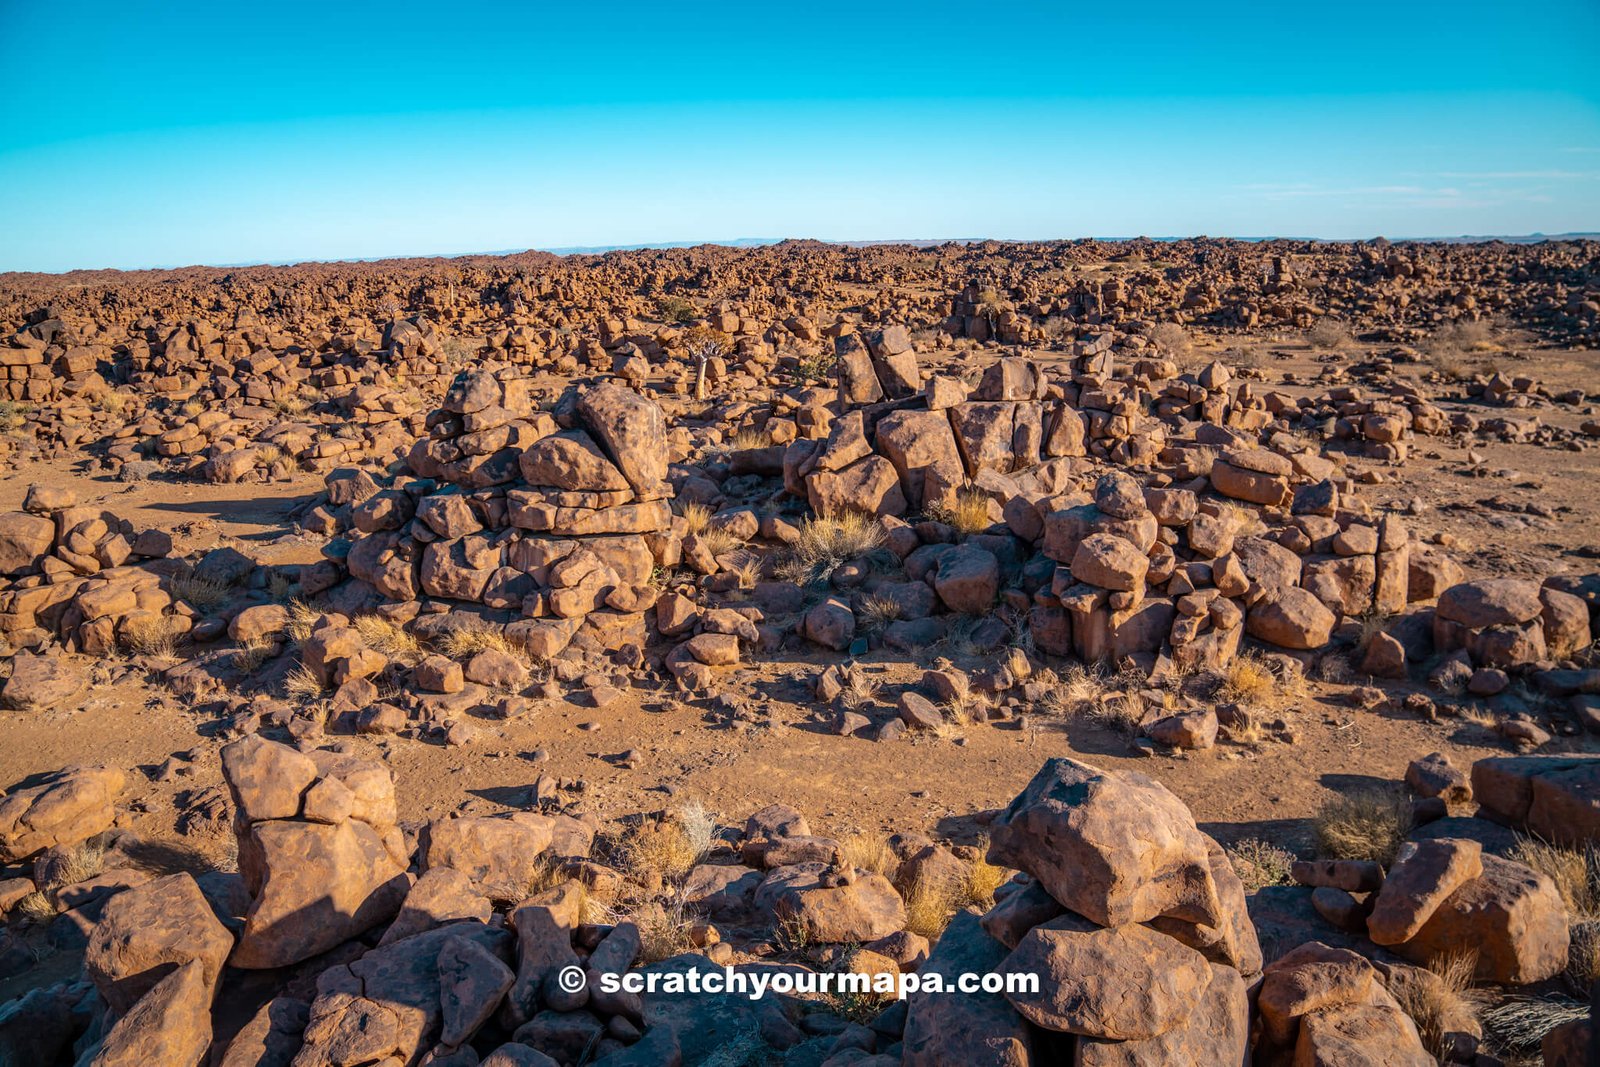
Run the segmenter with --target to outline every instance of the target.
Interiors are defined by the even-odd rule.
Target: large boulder
[[[578,412],[599,446],[620,471],[640,500],[652,500],[661,498],[668,465],[665,420],[661,407],[621,384],[608,383],[587,390],[578,400]]]
[[[1477,580],[1459,584],[1445,590],[1439,597],[1436,610],[1439,617],[1470,629],[1521,624],[1539,618],[1543,607],[1540,595],[1540,585],[1537,581],[1511,578]]]
[[[989,860],[1029,872],[1063,906],[1103,926],[1117,926],[1169,916],[1214,927],[1225,920],[1212,875],[1207,843],[1183,802],[1156,781],[1136,772],[1106,772],[1067,758],[1052,758],[991,825]]]
[[[1563,900],[1551,879],[1519,863],[1483,853],[1481,875],[1462,884],[1437,907],[1411,938],[1390,948],[1395,952],[1424,966],[1439,957],[1470,948],[1476,955],[1477,980],[1509,985],[1523,985],[1551,978],[1566,968],[1569,945],[1568,917]]]
[[[782,923],[796,924],[809,942],[829,943],[866,942],[891,934],[905,927],[906,915],[901,897],[883,875],[860,869],[834,867],[818,861],[772,869],[755,894],[755,906]]]
[[[400,909],[410,885],[403,866],[394,858],[378,831],[365,822],[351,819],[335,824],[280,820],[256,823],[249,830],[249,846],[261,881],[230,963],[244,969],[276,968],[300,962],[389,921]]]
[[[0,862],[10,863],[27,858],[50,847],[78,844],[110,828],[115,820],[114,802],[125,787],[126,777],[122,770],[106,767],[69,767],[45,776],[39,783],[0,797]]]
[[[1027,1067],[1035,1063],[1033,1031],[1011,1003],[1000,992],[953,996],[918,991],[908,995],[902,1059],[903,1067]],[[926,976],[936,974],[953,983],[960,975],[993,973],[1007,956],[1006,947],[987,934],[972,911],[962,910],[952,919],[919,973]]]
[[[194,878],[185,872],[160,878],[113,895],[106,903],[100,919],[91,932],[84,958],[84,970],[114,1014],[124,1014],[164,977],[191,961],[199,961],[201,977],[208,991],[214,990],[234,941],[218,919]]]
[[[1250,635],[1268,643],[1295,650],[1309,650],[1324,647],[1330,638],[1338,617],[1309,591],[1298,586],[1281,590],[1278,594],[1265,596],[1249,609],[1246,619],[1246,629]]]
[[[1027,1020],[1045,1029],[1113,1040],[1146,1040],[1163,1034],[1189,1019],[1212,980],[1210,964],[1197,952],[1164,935],[1136,924],[1106,929],[1068,913],[1031,929],[999,967],[1000,973],[1039,976],[1037,990],[1006,993],[1010,1001]]]

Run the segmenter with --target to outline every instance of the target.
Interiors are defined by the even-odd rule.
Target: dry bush
[[[900,860],[882,835],[872,834],[854,834],[841,841],[842,864],[879,874],[892,882],[898,872]]]
[[[352,625],[368,647],[392,659],[407,663],[421,659],[423,654],[421,643],[400,624],[378,615],[362,615],[355,618]]]
[[[255,459],[258,465],[270,467],[285,457],[281,447],[274,444],[259,445],[255,450]]]
[[[876,702],[882,685],[875,679],[857,666],[853,665],[844,670],[844,685],[840,697],[842,703],[846,708],[853,709],[870,705]]]
[[[993,524],[989,512],[989,498],[981,492],[963,489],[956,492],[952,503],[936,502],[925,509],[926,516],[930,520],[948,525],[963,534],[975,534],[988,530]]]
[[[283,682],[285,695],[291,698],[310,699],[320,698],[324,692],[324,686],[309,669],[302,665],[297,667],[286,675]]]
[[[277,414],[291,418],[303,416],[309,412],[312,405],[310,400],[298,394],[291,394],[274,401],[272,407]]]
[[[1319,319],[1310,329],[1307,334],[1307,342],[1313,349],[1328,350],[1349,346],[1352,342],[1350,331],[1344,322],[1332,317],[1326,316]]]
[[[683,506],[681,514],[685,524],[685,534],[697,536],[707,529],[709,521],[713,513],[708,506],[698,503],[690,503]]]
[[[817,517],[803,521],[798,528],[796,541],[791,545],[779,570],[779,576],[786,580],[808,583],[824,580],[843,562],[873,552],[884,544],[885,536],[881,526],[874,517],[854,512],[835,517]]]
[[[1219,694],[1223,699],[1245,705],[1260,705],[1269,701],[1277,689],[1278,681],[1271,669],[1263,660],[1252,654],[1246,653],[1235,656],[1225,669]]]
[[[169,579],[168,590],[173,599],[184,601],[202,614],[218,606],[228,598],[231,589],[226,584],[190,574],[175,576]]]
[[[1192,353],[1192,342],[1187,330],[1181,324],[1170,322],[1162,322],[1153,325],[1146,331],[1146,335],[1161,355],[1180,363],[1186,362]]]
[[[713,558],[718,558],[740,547],[745,543],[725,527],[708,526],[695,536],[700,546],[707,550]]]
[[[1495,351],[1499,349],[1494,337],[1494,328],[1490,320],[1460,320],[1445,325],[1434,331],[1427,343],[1427,351],[1432,355],[1446,355],[1456,353],[1477,353]]]
[[[1565,903],[1571,922],[1600,921],[1600,853],[1592,844],[1581,850],[1554,845],[1533,837],[1521,837],[1507,857],[1551,878]]]
[[[763,574],[763,561],[759,556],[752,554],[746,554],[731,572],[737,580],[737,589],[741,592],[750,592],[761,581]]]
[[[666,906],[655,902],[641,906],[625,916],[627,920],[633,922],[639,930],[641,945],[638,963],[643,964],[654,963],[691,951],[695,948],[691,930],[699,919],[688,907],[681,895],[674,895]]]
[[[322,613],[306,602],[298,598],[290,601],[287,606],[288,617],[285,632],[292,641],[299,643],[307,640],[322,617]]]
[[[1250,838],[1239,842],[1226,851],[1236,873],[1244,884],[1246,893],[1253,893],[1264,887],[1292,884],[1291,869],[1297,857],[1291,852],[1262,839]]]
[[[233,653],[231,660],[233,666],[239,673],[248,675],[257,670],[277,652],[277,644],[269,638],[253,638],[239,644]]]
[[[1376,861],[1386,868],[1392,865],[1397,850],[1412,826],[1411,810],[1404,798],[1394,793],[1376,790],[1362,790],[1332,797],[1320,809],[1313,822],[1319,854],[1326,858],[1368,860]]]
[[[763,427],[745,427],[737,431],[727,445],[728,451],[746,451],[766,448],[772,443],[770,431]]]
[[[1446,1050],[1445,1036],[1477,1013],[1466,994],[1470,988],[1476,967],[1476,954],[1469,950],[1440,957],[1431,962],[1427,970],[1410,980],[1392,983],[1389,988],[1402,1009],[1413,1019],[1424,1046],[1433,1056],[1443,1061]]]
[[[1540,1043],[1546,1034],[1565,1023],[1589,1017],[1589,1007],[1586,1001],[1577,1001],[1562,997],[1511,996],[1482,1012],[1480,1017],[1485,1033],[1494,1051],[1501,1054],[1532,1055],[1534,1064],[1538,1062]]]
[[[857,614],[864,626],[870,630],[880,629],[901,618],[902,608],[899,602],[893,598],[876,594],[869,594],[863,598]]]
[[[132,653],[165,659],[174,657],[179,639],[186,630],[181,628],[176,618],[172,616],[150,614],[133,616],[124,623],[120,637],[121,645]]]

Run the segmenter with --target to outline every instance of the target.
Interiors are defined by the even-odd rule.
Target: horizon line
[[[170,272],[188,270],[237,270],[264,267],[330,266],[335,265],[509,257],[537,252],[562,257],[608,254],[612,252],[654,250],[684,250],[710,246],[735,249],[766,247],[791,242],[811,242],[850,248],[903,245],[927,248],[948,244],[1042,244],[1091,242],[1114,243],[1203,241],[1234,241],[1251,244],[1278,241],[1301,241],[1322,244],[1361,244],[1382,241],[1392,244],[1538,243],[1556,241],[1600,240],[1600,231],[1573,231],[1551,234],[1536,231],[1525,234],[1471,234],[1395,237],[1332,238],[1302,235],[1233,236],[1229,235],[1146,236],[1085,236],[1051,238],[979,237],[849,239],[797,237],[772,238],[758,237],[672,241],[651,241],[625,244],[530,247],[461,252],[413,253],[368,256],[157,265],[137,267],[78,267],[55,271],[19,269],[0,271],[0,278],[22,275],[60,277],[75,274]]]

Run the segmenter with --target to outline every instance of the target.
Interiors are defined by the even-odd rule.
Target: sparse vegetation
[[[288,618],[285,630],[286,635],[296,643],[304,642],[310,636],[323,613],[299,598],[290,600],[287,606]]]
[[[1550,878],[1561,895],[1573,922],[1600,922],[1600,850],[1593,845],[1578,849],[1550,844],[1535,837],[1522,837],[1518,841],[1508,857]]]
[[[993,524],[989,514],[990,501],[986,495],[976,490],[962,489],[953,494],[953,502],[935,502],[926,509],[927,518],[950,526],[962,534],[973,534],[988,530]]]
[[[900,619],[902,615],[902,608],[899,602],[891,597],[878,594],[869,594],[863,598],[857,613],[862,624],[869,630],[880,630],[889,624]]]
[[[324,686],[309,669],[302,665],[296,667],[285,676],[283,684],[286,697],[307,700],[320,698],[324,693]]]
[[[1268,886],[1291,884],[1290,872],[1296,857],[1292,852],[1259,838],[1248,838],[1239,842],[1227,850],[1229,858],[1248,894]]]
[[[1474,1007],[1466,994],[1470,987],[1476,966],[1476,954],[1468,950],[1441,957],[1433,961],[1428,969],[1419,971],[1406,981],[1391,983],[1391,991],[1402,1008],[1414,1021],[1425,1048],[1443,1063],[1445,1058],[1447,1034],[1476,1015]]]
[[[232,657],[232,664],[235,670],[244,675],[252,674],[277,652],[277,646],[274,641],[264,638],[254,638],[239,644]]]
[[[229,585],[216,581],[191,574],[178,575],[169,579],[168,589],[174,599],[186,602],[198,612],[205,613],[219,606],[226,601],[231,591]]]
[[[842,862],[846,865],[879,874],[893,882],[901,862],[882,835],[858,833],[849,836],[841,841]]]
[[[351,624],[368,647],[402,663],[411,663],[422,658],[424,653],[420,641],[400,624],[379,615],[370,614],[357,616]]]
[[[670,323],[687,323],[693,321],[696,317],[696,310],[693,304],[686,299],[678,296],[667,295],[657,299],[657,310],[663,321]]]
[[[1307,333],[1306,340],[1312,348],[1320,350],[1332,350],[1347,347],[1353,342],[1348,326],[1341,320],[1328,315],[1318,319]]]
[[[1161,356],[1172,360],[1181,366],[1188,362],[1193,352],[1193,344],[1188,332],[1182,325],[1174,322],[1161,322],[1153,325],[1148,329],[1146,335]]]
[[[1541,997],[1514,995],[1481,1012],[1480,1019],[1492,1048],[1499,1053],[1538,1056],[1540,1043],[1546,1034],[1565,1023],[1588,1017],[1589,1003],[1561,997]]]
[[[1409,806],[1399,794],[1369,789],[1334,796],[1323,805],[1313,821],[1319,854],[1326,858],[1371,860],[1390,867],[1401,843],[1413,825]]]
[[[525,648],[508,638],[503,630],[482,622],[450,629],[436,643],[436,649],[449,658],[463,660],[483,651],[496,651],[515,657],[531,669],[534,665]]]
[[[826,580],[838,566],[848,560],[863,556],[880,548],[884,542],[884,531],[875,518],[854,512],[849,512],[837,517],[817,517],[805,520],[799,525],[797,538],[776,571],[780,579],[808,584]]]
[[[1264,704],[1271,698],[1277,686],[1277,679],[1268,665],[1257,656],[1250,653],[1242,653],[1235,656],[1225,669],[1219,695],[1225,699],[1246,705]]]
[[[152,613],[129,616],[121,627],[120,639],[122,646],[132,653],[159,659],[169,659],[174,657],[178,641],[188,628],[177,617]]]

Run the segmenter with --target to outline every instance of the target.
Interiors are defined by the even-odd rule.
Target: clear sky
[[[228,264],[758,237],[844,239],[1178,235],[1389,237],[1600,230],[1600,1],[1350,0],[1341,4],[976,2],[636,3],[626,0],[550,3],[303,2],[0,0],[0,270]]]

